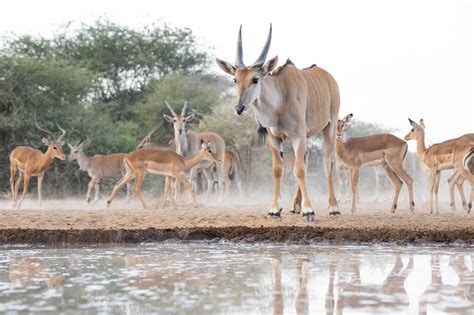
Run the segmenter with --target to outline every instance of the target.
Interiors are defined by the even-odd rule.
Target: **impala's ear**
[[[275,56],[275,57],[267,61],[262,67],[263,74],[266,74],[272,71],[273,71],[276,66],[278,62],[278,56]]]
[[[41,140],[43,144],[47,145],[48,147],[49,143],[49,140],[45,138],[42,138]]]
[[[165,120],[171,123],[173,123],[173,117],[172,117],[168,115],[164,114],[163,116]]]
[[[423,119],[420,119],[420,124],[419,124],[423,130],[425,129],[425,125]]]
[[[216,58],[216,62],[219,67],[225,72],[230,75],[234,76],[236,68],[235,66],[225,61],[218,58]]]
[[[67,144],[70,150],[72,151],[74,148],[74,146],[68,143],[69,144]]]
[[[194,114],[189,115],[185,117],[184,116],[184,121],[186,121],[186,122],[190,121],[195,118],[195,114],[193,113]]]
[[[201,146],[203,143],[204,145],[204,140],[202,138],[200,141]]]
[[[347,123],[351,123],[352,117],[353,119],[353,114],[352,113],[348,114],[344,119],[344,122]]]
[[[59,141],[58,144],[62,147],[64,145],[65,141]]]

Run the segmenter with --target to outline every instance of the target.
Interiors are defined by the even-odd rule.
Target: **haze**
[[[240,1],[228,2],[204,0],[198,1],[89,1],[11,1],[4,3],[0,12],[0,31],[3,37],[13,34],[28,34],[50,36],[69,21],[76,23],[91,23],[101,17],[120,24],[137,27],[156,22],[164,22],[172,26],[192,28],[203,47],[219,58],[231,61],[235,59],[235,44],[239,25],[243,23],[244,62],[252,63],[260,51],[268,32],[269,22],[273,23],[273,38],[269,56],[279,55],[280,65],[289,57],[297,66],[305,67],[315,63],[329,71],[336,79],[340,87],[342,99],[340,117],[352,111],[355,118],[378,123],[397,130],[395,135],[402,136],[410,129],[407,117],[414,119],[424,118],[427,129],[427,142],[437,142],[473,131],[474,121],[473,63],[474,8],[471,1],[348,1]],[[213,63],[212,70],[218,73],[217,66]],[[410,143],[410,148],[414,150],[414,143]]]

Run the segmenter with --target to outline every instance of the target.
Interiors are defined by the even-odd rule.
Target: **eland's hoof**
[[[86,203],[90,204],[91,200],[91,198],[86,198]]]
[[[106,207],[109,208],[111,204],[111,201],[107,201],[106,203]]]
[[[329,215],[332,216],[336,216],[341,215],[341,212],[338,210],[333,211],[329,212]]]
[[[302,214],[303,218],[306,222],[314,222],[315,220],[315,215],[314,211],[310,211],[312,212],[307,212]]]
[[[269,218],[274,219],[281,219],[281,216],[282,208],[279,208],[278,211],[273,210],[275,209],[270,210],[268,214]]]

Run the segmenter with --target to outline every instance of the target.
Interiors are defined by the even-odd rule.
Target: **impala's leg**
[[[455,211],[456,209],[455,198],[454,194],[454,190],[456,185],[456,181],[457,181],[460,175],[459,172],[455,171],[452,175],[452,176],[449,177],[448,182],[450,197],[450,206],[452,211]]]
[[[16,171],[16,167],[15,162],[11,161],[10,162],[10,178],[9,180],[10,184],[10,188],[14,205],[12,206],[15,206],[16,198],[15,187],[14,183],[14,179]],[[20,174],[21,177],[21,172],[19,172]]]
[[[395,161],[393,163],[391,160],[386,162],[390,165],[390,167],[396,174],[407,186],[407,187],[409,194],[409,207],[411,212],[415,211],[414,210],[414,206],[415,206],[413,198],[413,180],[407,173],[403,168],[402,163],[399,163]]]
[[[391,213],[395,213],[395,212],[397,208],[397,204],[400,192],[402,186],[402,182],[400,178],[399,177],[387,163],[384,163],[383,166],[388,176],[394,185],[395,190],[393,200],[392,202]]]
[[[86,197],[86,202],[89,203],[90,203],[91,199],[91,191],[94,186],[95,178],[93,177],[88,184],[88,187]]]
[[[19,175],[19,176],[15,184],[14,193],[14,208],[18,199],[18,194],[20,185],[23,180],[23,174],[20,170]]]
[[[100,179],[97,179],[95,182],[94,186],[95,190],[95,197],[93,202],[94,204],[98,202],[99,198],[100,190]],[[129,184],[130,183],[126,183],[127,187]]]
[[[351,182],[352,196],[352,200],[351,213],[355,213],[356,211],[357,191],[358,182],[359,176],[359,168],[351,168]]]
[[[307,188],[305,180],[305,164],[306,142],[306,138],[305,134],[300,136],[292,139],[292,143],[295,154],[295,159],[294,172],[298,185],[301,190],[302,198],[302,214],[308,222],[314,221],[314,214],[308,194]],[[280,177],[281,175],[281,159],[280,161]],[[279,188],[279,182],[278,184],[278,190]],[[276,155],[279,157],[279,154]],[[332,185],[332,178],[331,183]]]
[[[219,200],[222,201],[223,197],[227,195],[228,186],[227,184],[227,188],[225,188],[224,179],[223,156],[222,156],[221,160],[216,162],[216,172],[218,185],[219,193]]]
[[[168,176],[166,176],[165,179],[164,189],[161,206],[160,206],[162,209],[165,208],[170,188],[170,177]]]
[[[291,211],[289,213],[300,214],[302,206],[302,198],[301,189],[297,185],[293,200],[293,206]]]
[[[433,196],[435,185],[437,173],[437,171],[435,168],[431,168],[430,170],[429,187],[429,214],[432,214],[433,212]]]
[[[439,210],[438,195],[439,186],[440,178],[440,171],[437,171],[436,174],[435,181],[434,192],[435,196],[435,200],[436,214],[439,214]]]
[[[193,201],[193,204],[196,208],[197,204],[197,201],[194,193],[192,189],[192,185],[190,181],[187,177],[182,174],[176,174],[175,176],[176,180],[184,185],[184,186],[189,192],[191,196]]]
[[[135,172],[135,182],[132,189],[132,194],[134,194],[141,203],[144,209],[148,208],[140,192],[141,185],[142,185],[145,173],[143,172]]]
[[[213,183],[214,180],[213,179],[212,173],[210,174],[206,169],[202,169],[202,174],[201,172],[203,179],[202,181],[203,185],[203,191],[205,191],[204,196],[204,203],[207,203],[210,195],[212,191]],[[204,183],[206,183],[205,187],[204,189]]]
[[[127,172],[115,185],[111,194],[106,202],[107,208],[110,207],[111,204],[113,199],[119,190],[127,183],[131,180],[132,180],[133,176],[131,172]]]
[[[28,188],[30,177],[31,176],[25,173],[23,176],[24,176],[23,181],[23,192],[21,197],[16,206],[17,210],[20,207],[23,200],[28,191]]]
[[[281,196],[280,195],[282,171],[283,171],[282,165],[282,161],[279,148],[277,147],[280,143],[278,139],[275,139],[270,133],[267,138],[267,144],[271,151],[272,157],[272,167],[274,183],[274,193],[271,208],[268,214],[272,217],[280,217],[282,209],[280,203]]]
[[[458,191],[462,200],[462,205],[465,210],[468,211],[469,209],[464,192],[463,186],[465,179],[463,176],[459,176],[457,182],[456,180],[456,185],[458,189]]]
[[[329,193],[328,200],[330,215],[337,215],[341,213],[337,209],[337,201],[335,195],[333,181],[333,173],[335,162],[335,151],[334,126],[331,122],[323,129],[324,151],[324,169],[327,177],[328,193]]]
[[[39,177],[38,175],[38,188],[37,186],[38,192],[39,205],[41,208],[42,204],[42,187],[43,179],[44,175],[40,175]]]
[[[469,202],[466,208],[466,213],[469,214],[471,210],[473,205],[474,195],[474,178],[471,178],[470,181],[471,187],[471,191],[470,195]]]

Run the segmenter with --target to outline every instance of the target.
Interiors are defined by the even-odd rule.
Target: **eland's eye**
[[[259,79],[255,77],[255,78],[252,79],[252,84],[257,84],[259,80]]]
[[[234,83],[237,83],[237,81],[235,77],[233,80]]]
[[[410,130],[413,132],[416,130],[413,128]]]

